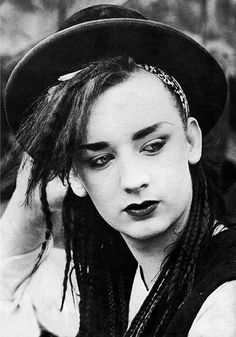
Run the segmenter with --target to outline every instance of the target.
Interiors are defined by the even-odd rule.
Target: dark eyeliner
[[[146,152],[150,154],[155,154],[159,152],[163,147],[166,144],[168,137],[160,137],[162,138],[157,138],[150,140],[143,145],[141,149],[141,152],[145,151],[145,149],[146,147],[151,146],[149,147],[153,146],[157,145],[158,146],[159,144],[159,148],[156,150],[150,151],[152,150],[148,151],[148,149]]]
[[[109,163],[113,157],[111,154],[103,154],[105,155],[101,155],[94,157],[90,159],[88,159],[89,166],[92,168],[105,168]],[[97,163],[98,161],[104,159],[102,158],[106,158],[108,159],[107,162],[99,164]]]

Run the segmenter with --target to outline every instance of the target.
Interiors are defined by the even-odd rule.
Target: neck
[[[161,234],[151,238],[145,239],[135,239],[125,235],[122,235],[131,252],[138,263],[141,266],[146,284],[149,285],[152,281],[156,279],[159,273],[163,262],[172,249],[173,244],[178,238],[179,233],[180,233],[184,226],[172,226],[165,232]]]

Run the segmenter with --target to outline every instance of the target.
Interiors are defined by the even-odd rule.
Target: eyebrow
[[[141,139],[157,130],[158,128],[162,126],[162,124],[168,124],[173,125],[172,123],[166,122],[159,122],[145,128],[134,133],[133,137],[132,135],[132,140],[137,140]],[[99,142],[84,144],[79,145],[79,149],[82,150],[87,150],[96,151],[103,150],[109,147],[110,146],[108,142],[102,141],[100,142]]]
[[[109,143],[107,142],[102,141],[100,142],[84,144],[79,145],[79,149],[82,150],[86,150],[97,151],[102,150],[109,147]]]
[[[172,123],[164,122],[158,122],[160,123],[156,123],[143,129],[139,131],[138,131],[133,135],[132,140],[138,140],[145,137],[146,136],[157,130],[158,128],[162,126],[162,124],[170,124]]]

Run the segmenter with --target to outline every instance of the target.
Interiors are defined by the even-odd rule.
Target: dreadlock
[[[193,198],[189,220],[181,236],[164,262],[159,278],[151,290],[150,295],[133,321],[125,336],[142,336],[143,332],[147,333],[145,329],[149,322],[152,314],[155,308],[159,308],[159,312],[155,319],[154,329],[150,335],[155,336],[159,336],[163,334],[174,313],[175,313],[192,290],[194,285],[196,264],[200,249],[213,233],[215,215],[210,203],[207,182],[201,164],[192,168],[193,190]],[[164,310],[160,308],[163,308],[163,303],[165,303]]]
[[[139,336],[147,334],[151,321],[155,318],[153,336],[161,335],[168,325],[174,313],[192,290],[194,286],[196,263],[200,250],[203,245],[212,234],[214,226],[215,213],[209,187],[201,163],[191,168],[193,187],[193,199],[188,222],[173,248],[162,265],[160,275],[127,332],[129,295],[136,265],[133,257],[119,234],[107,225],[98,213],[89,197],[79,198],[73,193],[69,183],[69,174],[72,169],[77,172],[80,155],[76,148],[86,137],[86,129],[93,103],[100,94],[109,88],[125,80],[134,72],[140,70],[131,58],[119,57],[98,61],[87,65],[72,78],[53,87],[35,105],[34,112],[23,126],[17,138],[18,147],[22,148],[34,158],[27,193],[27,202],[39,182],[41,189],[41,200],[46,226],[45,239],[36,266],[37,267],[51,235],[53,227],[46,191],[47,184],[57,176],[64,182],[68,182],[68,189],[62,206],[62,218],[65,241],[66,261],[63,284],[63,293],[61,305],[62,311],[65,298],[72,259],[79,289],[80,326],[77,337],[96,336]],[[170,88],[166,86],[174,97],[184,124],[182,107],[176,95]],[[158,308],[159,312],[154,311]]]
[[[72,244],[73,257],[78,285],[80,290],[80,328],[78,336],[120,336],[124,334],[127,324],[128,304],[125,291],[125,282],[124,278],[125,272],[122,265],[124,259],[123,254],[125,245],[117,233],[106,224],[96,210],[89,197],[83,198],[79,198],[71,193],[71,199],[66,201],[70,203],[69,207],[74,209],[73,226],[73,236],[66,237]]]

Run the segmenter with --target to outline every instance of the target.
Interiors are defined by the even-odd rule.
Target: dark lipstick
[[[138,204],[134,203],[127,206],[124,210],[126,213],[132,216],[137,217],[142,217],[151,214],[157,207],[159,202],[150,200],[149,201],[145,201],[140,204]]]

